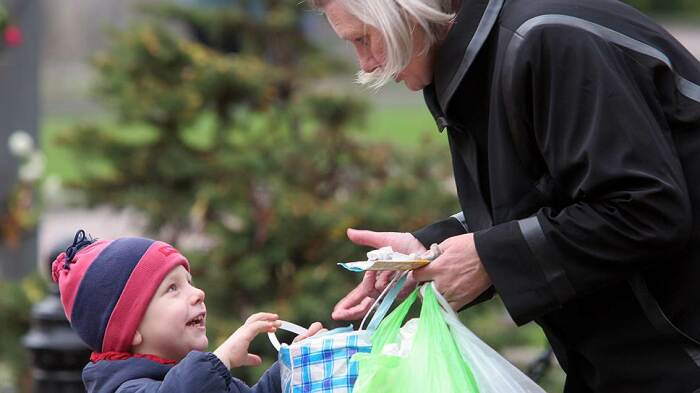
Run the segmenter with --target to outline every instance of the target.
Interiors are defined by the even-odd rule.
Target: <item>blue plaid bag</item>
[[[387,288],[374,304],[380,304],[367,328],[355,331],[352,326],[335,329],[312,337],[296,343],[280,345],[274,333],[269,333],[270,341],[279,351],[279,359],[282,389],[282,393],[351,393],[358,374],[358,364],[350,359],[357,353],[370,353],[372,348],[371,341],[372,332],[376,329],[396,298],[405,280],[405,274],[396,278]],[[290,331],[297,334],[302,334],[307,330],[302,327],[288,322],[282,322],[280,329]],[[360,326],[364,326],[364,319]]]
[[[320,336],[311,338],[297,344],[288,345],[283,344],[280,349],[279,357],[282,383],[282,392],[287,393],[310,393],[314,392],[333,393],[350,393],[358,374],[358,365],[354,362],[350,362],[351,357],[356,353],[371,353],[371,343],[368,331],[353,331],[352,326],[336,329]]]

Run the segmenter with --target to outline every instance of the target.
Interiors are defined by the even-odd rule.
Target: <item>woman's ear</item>
[[[143,337],[139,331],[136,331],[133,338],[132,343],[132,347],[135,347],[139,345],[143,342]]]

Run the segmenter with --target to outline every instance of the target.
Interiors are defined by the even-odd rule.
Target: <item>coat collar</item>
[[[93,351],[90,357],[90,361],[94,363],[105,360],[125,360],[133,358],[140,358],[147,359],[160,364],[167,365],[173,365],[177,363],[177,360],[170,359],[166,359],[159,357],[155,355],[145,354],[137,354],[126,352],[104,352],[98,353]]]
[[[446,111],[451,99],[476,57],[494,26],[505,0],[464,0],[456,16],[455,23],[438,50],[436,55],[433,85],[425,89],[426,101],[436,99],[443,113]]]

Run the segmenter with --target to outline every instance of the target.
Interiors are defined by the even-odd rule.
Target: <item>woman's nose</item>
[[[366,55],[362,55],[359,57],[360,67],[364,72],[369,73],[373,72],[374,71],[379,67],[379,62],[372,56]]]

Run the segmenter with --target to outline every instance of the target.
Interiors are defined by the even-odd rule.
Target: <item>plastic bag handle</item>
[[[305,333],[309,330],[293,323],[285,321],[281,321],[281,325],[277,330],[283,330],[294,333],[300,335]],[[276,350],[279,351],[281,345],[275,333],[273,332],[268,332],[268,337],[270,341]]]
[[[452,308],[449,303],[438,290],[434,282],[435,281],[431,281],[426,283],[420,287],[420,293],[423,297],[427,286],[429,285],[435,295],[439,305],[449,314],[454,316],[458,318],[457,314]]]
[[[377,328],[388,312],[404,285],[408,275],[408,271],[404,271],[394,276],[383,292],[379,295],[366,314],[361,323],[359,329],[362,330],[366,320],[376,306],[378,306],[366,329],[370,331],[376,330]]]
[[[437,299],[439,305],[446,311],[451,314],[456,314],[450,305],[450,304],[442,295],[437,289],[435,285],[435,281],[427,282],[420,287],[420,292],[421,296],[425,296],[425,287],[430,286],[430,290],[431,288],[435,294],[435,298]]]

